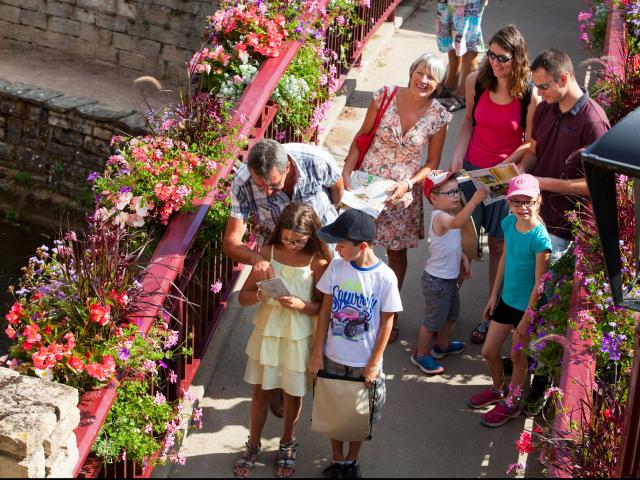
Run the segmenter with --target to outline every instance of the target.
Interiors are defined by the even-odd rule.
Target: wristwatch
[[[407,183],[409,191],[413,189],[414,183],[410,178],[406,178],[406,179],[402,180]]]

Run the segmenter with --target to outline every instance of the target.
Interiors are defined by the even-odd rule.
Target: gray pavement
[[[504,477],[507,466],[519,460],[514,444],[526,421],[524,416],[496,429],[487,429],[479,423],[479,412],[470,410],[466,405],[467,396],[490,382],[477,345],[470,344],[465,354],[444,360],[445,372],[438,376],[425,376],[408,362],[414,345],[423,308],[420,279],[428,248],[426,241],[410,252],[409,270],[402,293],[405,311],[400,318],[400,340],[389,346],[385,355],[384,369],[387,374],[388,399],[383,411],[383,421],[374,428],[373,440],[364,445],[361,454],[362,470],[364,477]],[[202,398],[200,404],[204,412],[204,428],[187,436],[181,452],[187,456],[187,465],[156,470],[155,476],[191,477],[196,476],[229,477],[234,462],[246,439],[251,387],[242,381],[245,362],[244,348],[251,331],[254,308],[242,309],[233,303],[226,315],[194,384],[193,391]],[[325,146],[342,162],[355,132],[359,127],[373,91],[386,84],[404,85],[408,79],[408,67],[420,53],[437,51],[433,29],[435,14],[435,0],[426,0],[378,52],[363,63],[355,89],[326,137]],[[583,4],[583,0],[491,0],[482,21],[486,42],[501,25],[514,22],[528,39],[530,58],[543,48],[554,47],[567,51],[576,65],[587,57],[579,47],[576,16]],[[307,396],[297,433],[299,443],[297,477],[318,477],[330,461],[330,447],[326,439],[310,431],[311,396]],[[488,289],[486,263],[474,263],[474,276],[462,288],[463,307],[460,320],[453,331],[453,336],[466,340],[483,309]],[[281,424],[277,418],[269,416],[263,435],[261,463],[254,471],[253,477],[272,477]],[[451,122],[441,166],[448,165],[463,113],[458,111]],[[539,471],[535,466],[529,468],[526,476],[536,476]],[[579,80],[585,79],[584,67],[577,67]]]

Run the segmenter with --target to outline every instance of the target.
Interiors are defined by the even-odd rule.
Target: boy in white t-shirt
[[[461,235],[461,228],[470,218],[474,210],[487,195],[486,189],[479,189],[459,213],[455,213],[460,206],[460,191],[456,177],[456,172],[433,170],[423,182],[423,191],[425,196],[433,206],[428,234],[429,238],[429,255],[422,278],[423,293],[425,300],[425,313],[423,322],[420,327],[416,350],[411,357],[411,362],[426,374],[439,374],[445,370],[437,360],[447,355],[459,354],[465,350],[465,343],[461,341],[449,341],[449,329],[459,314],[460,305],[458,280],[462,264],[463,276],[470,276],[470,261],[462,252]],[[435,344],[429,353],[430,344],[435,333],[437,333]]]
[[[373,422],[379,421],[381,408],[385,400],[384,375],[382,371],[383,354],[392,330],[394,313],[403,310],[396,276],[392,270],[375,255],[372,247],[376,232],[373,218],[360,210],[348,209],[339,216],[335,222],[318,230],[318,237],[324,242],[336,244],[335,250],[339,257],[334,257],[316,286],[324,295],[317,323],[317,330],[309,366],[310,374],[315,377],[320,369],[331,374],[355,378],[364,377],[366,386],[375,393],[373,409]],[[362,442],[349,442],[348,452],[345,457],[342,441],[331,439],[333,458],[332,464],[322,473],[327,478],[360,478],[359,452]]]

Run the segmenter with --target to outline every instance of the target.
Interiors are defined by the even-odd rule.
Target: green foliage
[[[555,378],[560,374],[560,364],[564,351],[563,346],[555,341],[547,341],[546,339],[565,334],[568,324],[570,300],[573,282],[573,273],[575,265],[575,258],[572,251],[568,251],[557,261],[551,265],[549,273],[542,278],[543,285],[539,290],[543,293],[540,303],[535,311],[535,322],[533,327],[534,339],[531,343],[529,355],[535,362],[534,374]]]
[[[13,176],[15,182],[25,186],[32,186],[34,182],[33,176],[30,172],[20,171],[16,173],[15,172],[14,178]]]
[[[327,99],[328,94],[326,87],[328,80],[327,74],[323,72],[323,64],[326,60],[320,46],[316,43],[306,42],[300,49],[298,53],[277,85],[271,99],[280,107],[273,122],[280,131],[292,127],[297,135],[304,135],[311,126],[312,117],[317,105]]]
[[[173,417],[173,407],[169,404],[156,402],[155,397],[150,394],[146,382],[133,380],[126,382],[119,387],[117,397],[107,417],[91,450],[104,461],[110,463],[118,461],[122,456],[122,452],[126,451],[127,459],[141,462],[149,459],[162,447],[158,437],[166,431],[166,425]],[[144,433],[149,424],[154,434]]]

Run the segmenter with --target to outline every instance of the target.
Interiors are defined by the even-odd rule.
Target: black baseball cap
[[[373,218],[364,212],[356,209],[351,208],[341,213],[334,222],[319,229],[317,233],[319,238],[326,243],[337,243],[346,240],[350,240],[356,242],[369,242],[374,240],[376,235],[376,227]]]

